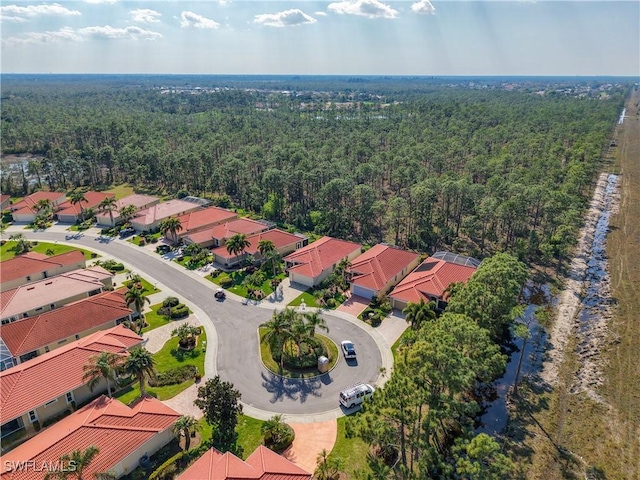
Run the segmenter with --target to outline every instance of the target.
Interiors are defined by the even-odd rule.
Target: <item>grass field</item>
[[[236,426],[236,431],[238,435],[238,444],[242,450],[242,458],[245,459],[261,444],[263,439],[261,429],[263,421],[242,414],[238,416],[238,422]],[[212,432],[212,428],[203,417],[198,421],[200,434],[203,440],[211,438]]]
[[[79,248],[66,245],[43,242],[38,242],[37,245],[34,245],[31,251],[44,254],[50,249],[55,255],[71,251],[78,250],[84,253],[86,259],[92,259],[92,252]],[[15,257],[14,246],[15,248],[15,242],[8,239],[5,244],[0,247],[0,258],[2,261],[11,259],[11,258]]]
[[[611,216],[610,231],[607,241],[612,293],[615,302],[614,317],[609,323],[609,336],[606,349],[602,352],[604,364],[604,385],[598,390],[603,402],[597,402],[582,395],[573,394],[570,390],[577,367],[576,340],[571,338],[565,350],[565,358],[559,372],[559,385],[551,392],[535,392],[535,386],[522,389],[527,401],[515,405],[516,418],[513,425],[517,442],[513,448],[517,455],[523,476],[532,479],[566,478],[621,479],[629,480],[640,479],[640,363],[638,355],[640,348],[640,324],[637,313],[640,308],[640,190],[640,120],[638,114],[639,94],[635,92],[626,105],[627,113],[623,124],[617,126],[615,136],[618,146],[612,153],[610,171],[620,174],[620,212]]]
[[[126,184],[120,184],[106,191],[105,193],[114,193],[116,200],[118,200],[124,197],[131,195],[135,193],[132,185]]]
[[[346,431],[346,427],[347,417],[342,417],[337,419],[338,425],[336,442],[330,454],[329,458],[336,458],[341,460],[342,464],[341,470],[348,475],[350,479],[359,478],[366,478],[364,477],[356,477],[355,472],[362,474],[372,472],[366,461],[367,454],[369,451],[369,445],[359,438],[347,438]]]

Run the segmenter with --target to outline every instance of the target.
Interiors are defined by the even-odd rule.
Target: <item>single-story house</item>
[[[29,480],[43,477],[46,472],[41,466],[57,466],[60,457],[75,450],[83,451],[92,445],[98,449],[98,453],[82,472],[85,479],[94,479],[96,474],[108,472],[115,478],[120,478],[137,468],[142,456],[151,456],[175,437],[172,430],[180,414],[156,399],[149,397],[141,399],[130,407],[115,399],[101,396],[40,433],[34,438],[3,454],[3,460],[0,472],[0,480]]]
[[[270,229],[272,225],[270,223],[257,221],[246,218],[238,218],[238,219],[213,226],[188,235],[183,238],[186,244],[196,243],[205,248],[223,246],[230,237],[239,234],[244,234],[248,236]]]
[[[331,237],[325,236],[306,246],[290,254],[284,258],[287,272],[288,271],[291,282],[298,283],[310,287],[317,286],[332,273],[338,264],[343,260],[350,261],[360,255],[362,246],[356,243],[337,239]]]
[[[178,480],[301,480],[311,480],[312,474],[304,470],[282,456],[261,445],[244,461],[229,452],[223,454],[214,448],[207,451],[178,477]]]
[[[133,194],[116,201],[116,209],[112,211],[113,223],[108,212],[101,212],[96,208],[96,221],[98,225],[106,227],[112,227],[122,222],[120,211],[124,208],[131,205],[135,206],[135,212],[152,207],[160,202],[160,198],[142,194]]]
[[[225,247],[215,247],[212,251],[215,256],[216,261],[227,266],[231,266],[241,262],[248,255],[252,255],[255,259],[260,259],[261,255],[258,247],[261,241],[271,241],[274,245],[276,252],[282,256],[284,256],[308,244],[308,238],[300,234],[292,234],[279,229],[272,229],[246,237],[249,245],[245,250],[245,254],[237,256],[229,253]]]
[[[397,247],[383,244],[377,244],[351,262],[346,271],[350,278],[351,293],[368,299],[379,298],[384,295],[418,265],[420,260],[420,255],[414,252],[410,252]]]
[[[2,325],[31,316],[41,314],[72,302],[98,294],[105,289],[113,287],[113,275],[100,266],[93,266],[89,268],[76,270],[34,282],[9,290],[0,293],[0,318]]]
[[[97,210],[98,206],[104,199],[115,197],[115,194],[92,191],[88,191],[83,194],[87,201],[74,204],[69,200],[60,205],[56,215],[59,222],[66,223],[75,223],[82,220],[82,211],[85,212],[90,209]]]
[[[176,199],[154,205],[148,208],[139,211],[131,221],[132,227],[138,232],[151,232],[157,230],[161,221],[174,216],[178,216],[201,209],[202,208],[199,204]]]
[[[218,207],[213,206],[191,212],[178,217],[182,228],[174,235],[167,233],[167,239],[173,242],[177,242],[181,239],[192,234],[235,219],[238,217],[237,213]]]
[[[1,433],[3,437],[23,429],[30,433],[37,429],[44,422],[95,397],[100,393],[106,391],[106,380],[102,379],[92,391],[83,379],[84,368],[91,358],[104,351],[126,355],[131,348],[141,345],[142,337],[120,324],[112,329],[98,332],[27,361],[0,373],[0,409],[2,413]]]
[[[39,191],[25,197],[20,201],[10,206],[12,217],[14,222],[25,223],[32,223],[35,219],[37,215],[36,206],[40,200],[47,200],[52,203],[55,211],[67,200],[65,192],[51,192]]]
[[[410,303],[419,303],[422,298],[425,302],[434,301],[438,310],[444,310],[447,304],[446,299],[446,290],[453,283],[466,282],[475,272],[480,263],[477,259],[442,251],[435,254],[427,259],[395,287],[389,295],[393,308],[402,310]]]
[[[12,289],[27,283],[51,277],[74,270],[81,269],[86,267],[86,259],[84,254],[79,250],[75,250],[64,253],[50,256],[41,253],[33,252],[28,252],[17,256],[11,259],[0,262],[0,292]]]
[[[10,201],[10,195],[6,194],[0,194],[0,212],[3,212],[9,208],[11,204]]]
[[[127,320],[131,320],[132,310],[126,305],[125,296],[127,289],[123,287],[114,291],[108,291],[61,307],[43,314],[3,325],[0,331],[0,370],[4,370],[43,354],[47,353],[71,342],[87,336],[98,331],[112,328]]]

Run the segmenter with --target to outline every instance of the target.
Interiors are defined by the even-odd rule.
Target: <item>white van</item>
[[[370,384],[357,384],[341,391],[339,396],[340,404],[347,408],[351,408],[362,403],[366,399],[370,398],[373,395],[374,389]]]

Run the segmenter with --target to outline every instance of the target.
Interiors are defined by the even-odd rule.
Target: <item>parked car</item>
[[[341,348],[345,359],[355,359],[356,357],[356,353],[354,343],[349,340],[345,340],[341,342]]]
[[[218,288],[220,289],[217,289],[214,295],[215,298],[221,300],[225,299],[226,298],[226,294],[222,288]]]
[[[347,388],[341,391],[339,395],[339,400],[341,405],[349,409],[361,404],[367,399],[368,399],[373,395],[374,389],[370,384],[359,384]]]
[[[120,236],[120,238],[125,238],[135,234],[136,232],[134,228],[129,227],[121,230],[119,234]]]

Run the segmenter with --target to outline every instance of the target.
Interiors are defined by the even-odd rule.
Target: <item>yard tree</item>
[[[16,242],[14,249],[16,255],[18,255],[29,252],[33,247],[32,243],[26,239],[26,237],[21,232],[16,234],[10,234],[9,240]]]
[[[247,239],[246,234],[236,234],[229,238],[226,242],[226,248],[228,253],[236,256],[236,261],[240,254],[244,253],[246,248],[251,244]]]
[[[85,195],[85,192],[77,189],[72,191],[69,195],[70,203],[73,205],[79,205],[81,218],[84,223],[85,217],[85,211],[82,203],[87,203],[88,201]]]
[[[221,381],[219,375],[213,378],[208,380],[205,385],[198,388],[197,398],[193,403],[204,412],[207,423],[213,427],[212,441],[214,447],[223,452],[231,450],[235,447],[236,437],[235,427],[238,419],[238,415],[242,413],[242,406],[239,402],[241,395],[239,391],[233,388],[233,384],[229,382],[225,382]]]
[[[173,427],[173,432],[178,436],[182,435],[185,439],[185,443],[184,450],[185,452],[189,450],[191,441],[191,434],[199,429],[199,425],[197,420],[193,416],[189,415],[182,415],[176,422]]]
[[[139,313],[138,331],[141,331],[145,324],[143,311],[145,303],[150,304],[150,300],[144,292],[144,289],[140,287],[132,280],[132,281],[124,296],[125,302],[128,307],[133,306],[135,311]]]
[[[409,302],[407,306],[401,311],[405,316],[405,320],[409,323],[414,330],[419,330],[424,323],[436,319],[435,304],[433,301],[426,303],[422,297],[419,302],[415,303]]]
[[[114,224],[113,213],[117,208],[117,202],[115,197],[106,197],[99,203],[98,208],[99,212],[104,213],[109,213],[110,223],[112,227]]]
[[[126,357],[123,368],[124,372],[135,377],[140,386],[140,398],[144,398],[146,395],[146,383],[148,379],[155,377],[156,373],[155,366],[155,361],[151,353],[147,350],[141,347],[135,347],[129,351],[129,355]]]
[[[315,312],[308,312],[303,314],[303,315],[308,331],[310,337],[314,337],[315,335],[316,328],[319,328],[329,333],[329,329],[323,317],[319,313]]]
[[[111,382],[116,382],[118,371],[124,366],[125,358],[123,355],[105,351],[93,356],[89,358],[89,362],[83,366],[84,373],[82,380],[86,382],[92,392],[101,379],[105,379],[107,386],[107,395],[111,398]]]
[[[182,228],[181,220],[177,217],[169,217],[161,221],[159,225],[159,230],[165,237],[170,236],[172,241],[175,243],[177,234]]]
[[[281,312],[274,312],[270,320],[261,325],[266,331],[260,342],[270,345],[276,345],[280,352],[280,367],[283,368],[284,352],[284,345],[286,341],[291,335],[290,330],[293,318],[296,314],[295,310],[291,309],[286,309]]]
[[[82,476],[84,471],[99,453],[99,448],[93,445],[91,445],[83,450],[79,449],[75,450],[68,454],[63,455],[59,458],[61,466],[64,467],[55,471],[49,472],[44,476],[45,480],[64,479],[69,479],[74,478],[78,480],[89,480]]]
[[[127,205],[120,210],[120,217],[121,217],[124,224],[125,224],[129,223],[134,216],[137,210],[135,206],[133,205]]]
[[[480,433],[469,440],[461,441],[453,448],[456,455],[456,473],[462,478],[470,480],[500,480],[509,478],[516,468],[509,458],[501,452],[501,447],[499,443],[490,436],[484,433]]]

